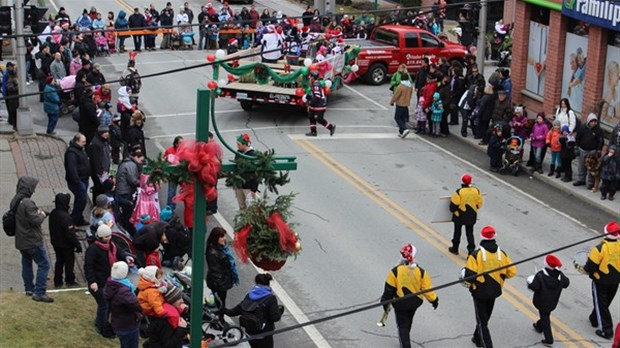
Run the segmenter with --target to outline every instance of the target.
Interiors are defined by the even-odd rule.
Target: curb
[[[555,180],[549,178],[545,175],[541,175],[537,173],[533,173],[529,168],[522,164],[520,164],[520,168],[523,172],[544,182],[565,193],[570,194],[577,198],[581,201],[598,208],[613,216],[618,216],[619,212],[615,210],[597,202],[594,200],[585,199],[580,196],[582,195],[575,194],[575,191],[569,187],[563,182],[559,182]],[[486,147],[482,147],[474,143],[464,140],[467,138],[460,137],[456,135],[459,134],[451,130],[450,134],[455,137],[459,139],[459,141],[477,149],[481,152],[486,153]],[[567,183],[567,184],[572,186],[572,183]]]

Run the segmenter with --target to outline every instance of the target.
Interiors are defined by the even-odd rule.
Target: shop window
[[[587,36],[589,31],[589,24],[582,21],[581,21],[567,17],[568,19],[567,31],[570,33],[580,36]]]
[[[602,103],[600,104],[600,123],[612,128],[620,122],[620,32],[607,30],[608,36],[608,42],[602,96]]]
[[[549,25],[550,17],[550,11],[549,9],[537,6],[532,5],[530,6],[531,12],[531,21],[533,21],[541,24],[547,26]]]
[[[539,6],[530,5],[531,14],[530,29],[528,45],[528,53],[526,73],[526,82],[525,89],[532,93],[542,97],[544,93],[547,59],[547,50],[549,27],[550,10]]]

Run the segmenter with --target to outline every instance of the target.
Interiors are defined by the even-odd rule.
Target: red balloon
[[[209,89],[213,90],[217,89],[218,85],[217,82],[213,81],[210,81],[207,85]]]
[[[216,57],[214,56],[216,55],[210,54],[208,55],[207,56],[207,60],[210,62],[214,62]]]
[[[331,38],[331,34],[325,34],[325,38],[326,40],[330,40]]]
[[[313,64],[309,66],[308,69],[308,70],[312,72],[312,71],[316,71],[318,70],[318,66],[315,64]]]
[[[331,89],[328,87],[324,87],[324,91],[325,95],[329,95],[331,93]]]
[[[235,76],[232,74],[228,74],[227,77],[228,81],[231,82],[235,80]]]
[[[305,94],[303,89],[301,88],[297,88],[295,92],[295,94],[297,97],[301,97]]]

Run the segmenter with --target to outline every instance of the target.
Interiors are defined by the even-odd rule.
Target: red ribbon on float
[[[251,225],[247,224],[249,225],[244,226],[241,230],[235,232],[234,235],[233,245],[240,259],[243,263],[247,263],[248,256],[247,247],[247,238],[251,231]]]

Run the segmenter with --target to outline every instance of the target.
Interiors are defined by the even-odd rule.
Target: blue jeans
[[[399,134],[403,135],[403,132],[407,129],[406,124],[406,122],[409,117],[409,112],[408,107],[404,107],[396,106],[395,111],[395,115],[394,117],[399,129]]]
[[[207,49],[208,44],[209,40],[207,34],[206,36],[203,30],[199,30],[199,40],[198,49],[200,50]]]
[[[562,166],[561,155],[559,151],[555,152],[556,151],[552,151],[551,154],[551,165],[553,165],[557,168],[559,168]]]
[[[120,348],[139,348],[139,328],[129,330],[114,330],[115,333],[118,337],[120,341]]]
[[[42,295],[46,293],[47,285],[47,278],[50,267],[49,259],[47,251],[43,245],[40,246],[20,251],[22,255],[22,277],[24,282],[25,292],[31,292],[36,295]],[[33,284],[34,273],[33,272],[33,260],[37,265],[37,271],[35,283]]]
[[[141,50],[142,40],[142,35],[133,35],[132,38],[133,36],[134,47],[135,47],[134,49],[138,51]]]
[[[96,301],[97,305],[96,315],[95,322],[96,327],[101,331],[105,331],[109,328],[108,315],[108,305],[106,301],[103,296],[103,286],[99,286],[97,292],[93,292],[89,287],[89,291]]]
[[[171,207],[173,211],[176,207],[176,203],[173,202],[173,198],[177,193],[177,184],[172,182],[168,182],[167,201],[167,205]]]
[[[69,190],[74,194],[74,206],[71,214],[72,221],[77,224],[84,220],[83,213],[86,206],[87,201],[88,179],[77,184],[73,183],[69,183],[68,186]]]
[[[536,162],[540,164],[543,160],[543,147],[534,147],[534,154]]]
[[[48,134],[53,132],[54,131],[58,121],[59,117],[60,116],[56,113],[57,114],[47,113],[48,117],[47,132]]]

